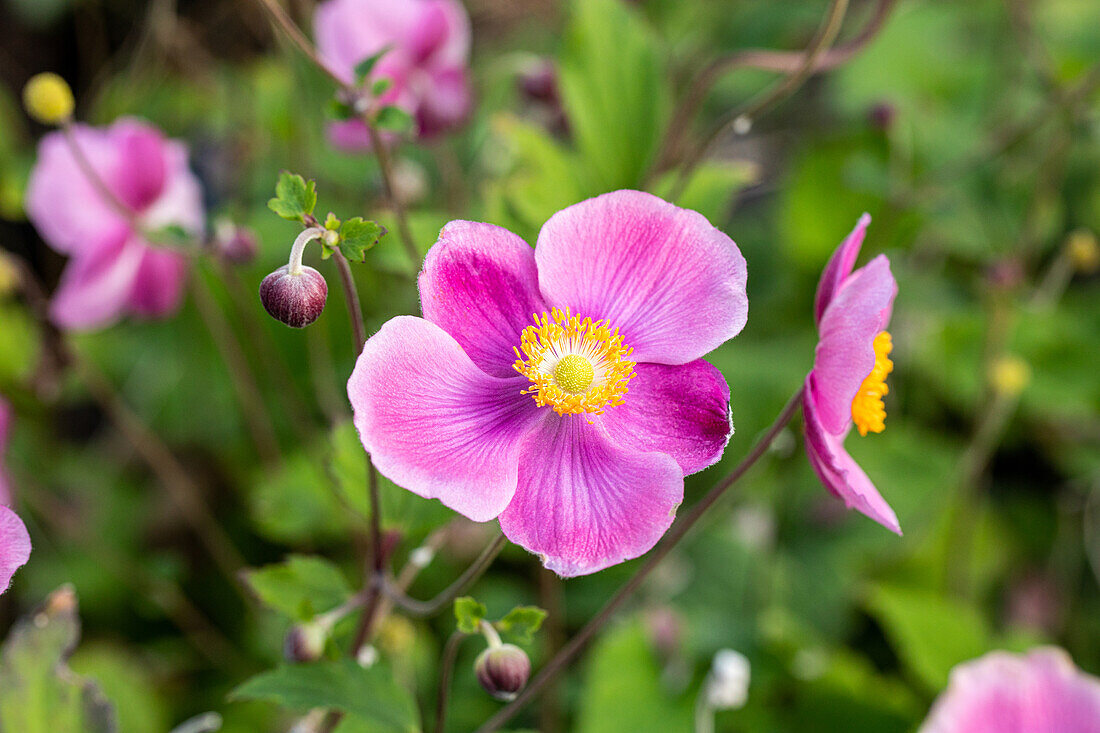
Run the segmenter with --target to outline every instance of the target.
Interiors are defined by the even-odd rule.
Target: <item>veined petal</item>
[[[147,247],[124,228],[117,231],[94,252],[74,257],[67,265],[50,306],[51,317],[61,328],[77,330],[92,330],[110,325],[124,314],[135,284]]]
[[[529,398],[519,393],[527,385],[524,378],[503,379],[489,376],[476,367],[457,342],[440,327],[421,318],[402,316],[389,320],[366,344],[348,383],[348,393],[354,412],[354,421],[363,444],[380,472],[399,485],[425,498],[435,498],[474,521],[486,521],[499,515],[516,492],[520,445],[533,424],[543,415]]]
[[[0,593],[6,591],[15,572],[26,563],[29,558],[31,550],[31,544],[29,534],[24,524],[15,512],[6,506],[0,506]]]
[[[803,413],[807,454],[812,467],[825,487],[836,496],[842,499],[849,508],[854,508],[893,532],[901,534],[900,525],[894,512],[864,472],[844,448],[843,444],[847,430],[838,435],[827,430],[821,421],[817,404],[810,390],[810,379],[807,378],[803,399]]]
[[[514,377],[515,348],[519,345],[522,331],[533,322],[532,316],[548,310],[539,292],[534,253],[530,246],[516,235],[498,226],[462,221],[452,221],[443,228],[438,241],[427,254],[419,280],[420,293],[424,317],[447,331],[479,367],[489,375],[500,377]]]
[[[1041,647],[1022,655],[996,651],[958,666],[952,670],[947,688],[936,701],[929,716],[918,733],[1100,733],[1100,679],[1081,672],[1063,650],[1052,647]]]
[[[671,364],[683,364],[701,357],[741,331],[747,319],[746,263],[735,243],[696,212],[679,208],[646,192],[616,191],[575,204],[555,214],[541,229],[535,253],[542,293],[550,305],[597,319],[605,319],[620,331],[626,344],[633,347],[635,361]]]
[[[851,420],[852,402],[863,381],[871,372],[875,363],[873,340],[888,325],[897,288],[886,257],[880,255],[846,279],[826,309],[820,323],[820,339],[816,349],[814,366],[808,385],[821,421],[828,432],[838,434],[845,431]]]
[[[518,490],[500,517],[501,529],[510,540],[541,556],[545,566],[565,577],[589,574],[648,552],[670,526],[683,496],[682,470],[670,456],[662,453],[642,453],[616,444],[600,425],[587,422],[586,415],[550,415],[529,434],[521,452]]]
[[[857,259],[871,219],[869,214],[864,213],[853,230],[836,250],[823,271],[815,297],[815,322],[819,323],[827,307],[845,279],[850,275]]]
[[[624,402],[604,411],[599,420],[614,441],[642,452],[656,451],[668,454],[676,460],[684,475],[697,472],[718,462],[733,431],[730,414],[729,387],[719,370],[705,361],[697,360],[683,365],[637,364]]]

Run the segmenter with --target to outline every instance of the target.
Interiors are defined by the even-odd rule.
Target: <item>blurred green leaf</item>
[[[342,572],[328,560],[316,556],[291,555],[284,562],[245,572],[245,579],[263,603],[296,621],[303,622],[309,621],[318,614],[332,609],[349,599],[353,592]]]
[[[535,606],[517,606],[510,611],[502,618],[493,625],[503,633],[510,634],[522,643],[530,643],[549,613],[543,609]]]
[[[485,618],[487,611],[486,606],[467,596],[454,599],[454,612],[458,631],[469,634],[477,633],[480,627],[480,622]]]
[[[397,684],[392,674],[381,663],[365,668],[353,660],[345,658],[316,663],[280,667],[253,677],[232,691],[230,700],[266,700],[299,712],[319,708],[336,709],[379,725],[380,729],[397,733],[414,733],[419,730],[415,702],[407,690]]]
[[[50,595],[45,604],[17,622],[3,645],[0,669],[0,729],[20,733],[110,733],[116,730],[115,713],[94,682],[77,677],[64,664],[79,640],[80,630],[76,595],[71,587],[63,587]]]
[[[882,626],[907,668],[931,692],[941,690],[946,686],[950,670],[959,663],[979,656],[990,650],[991,631],[977,609],[959,603],[928,590],[883,586],[877,586],[867,600],[867,609]]]
[[[392,49],[392,44],[387,44],[378,51],[359,62],[354,68],[354,72],[357,85],[361,85],[371,72],[379,60]]]
[[[697,211],[705,216],[712,224],[719,226],[726,219],[735,195],[742,189],[756,182],[759,177],[759,166],[747,161],[710,161],[700,164],[692,174],[680,196],[673,202],[680,206]],[[668,199],[678,180],[678,172],[674,171],[663,175],[652,189],[655,194]]]
[[[413,129],[415,122],[414,118],[405,110],[394,105],[389,105],[381,108],[378,112],[375,118],[375,125],[380,130],[388,131],[396,133],[404,133]]]

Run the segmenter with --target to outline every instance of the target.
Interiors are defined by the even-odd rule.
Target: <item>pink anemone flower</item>
[[[397,106],[415,117],[420,138],[431,137],[460,124],[467,116],[470,106],[470,94],[467,73],[471,31],[468,15],[459,0],[328,0],[317,7],[314,17],[314,30],[320,57],[331,72],[348,84],[355,82],[355,67],[364,60],[388,48],[370,73],[370,80],[388,79],[392,85],[376,100],[382,104]],[[332,124],[329,133],[333,144],[346,149],[365,149],[371,144],[362,121],[353,119]]]
[[[853,508],[900,535],[900,526],[894,512],[864,472],[844,449],[844,441],[854,424],[862,435],[883,430],[885,417],[883,397],[889,391],[885,381],[894,366],[889,357],[892,348],[891,335],[885,330],[890,319],[897,286],[886,257],[880,254],[866,265],[852,272],[871,218],[865,213],[853,231],[838,248],[824,270],[815,298],[815,314],[819,335],[813,368],[806,378],[803,393],[803,409],[808,457],[812,467],[826,488]]]
[[[146,234],[176,225],[192,236],[201,236],[204,224],[201,186],[188,167],[188,153],[183,143],[165,139],[158,129],[135,119],[121,119],[105,129],[74,124],[72,132],[80,152],[117,201],[112,202],[88,176],[62,132],[53,132],[42,138],[26,196],[27,214],[44,240],[56,251],[71,257],[51,305],[51,316],[62,328],[88,330],[106,327],[129,314],[157,318],[174,312],[181,303],[187,263],[184,254],[150,243]],[[119,211],[119,203],[130,211]]]
[[[1025,655],[997,651],[955,667],[951,672],[948,687],[935,702],[929,716],[918,733],[1100,733],[1100,680],[1079,670],[1063,650],[1052,647],[1036,648]]]
[[[30,538],[25,526],[17,514],[7,506],[11,499],[7,477],[0,463],[0,593],[6,591],[16,570],[28,561],[31,549]],[[6,452],[11,422],[11,410],[7,402],[0,396],[0,461]]]
[[[716,463],[732,432],[728,387],[720,371],[700,358],[741,331],[747,319],[746,264],[735,243],[700,215],[638,191],[617,191],[578,203],[555,214],[543,226],[534,249],[513,233],[489,224],[456,221],[448,224],[427,256],[418,281],[424,318],[404,316],[391,319],[366,344],[347,386],[356,427],[377,469],[396,483],[426,498],[434,498],[476,522],[498,518],[504,534],[562,576],[585,575],[646,553],[667,530],[683,497],[683,477]]]

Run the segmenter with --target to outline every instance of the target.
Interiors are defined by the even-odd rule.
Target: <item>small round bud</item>
[[[1091,274],[1100,270],[1100,243],[1094,233],[1086,229],[1078,229],[1068,235],[1065,246],[1068,256],[1076,271],[1085,274]]]
[[[990,367],[989,377],[992,388],[996,392],[1011,397],[1018,396],[1026,387],[1030,381],[1031,373],[1030,367],[1026,361],[1014,355],[1004,355],[997,358]]]
[[[26,111],[34,119],[44,124],[51,125],[59,124],[71,118],[75,104],[73,94],[67,82],[57,74],[47,72],[35,75],[26,84],[23,91],[23,100]]]
[[[265,277],[260,286],[260,300],[269,314],[286,325],[296,328],[303,328],[316,320],[323,310],[327,299],[328,286],[322,275],[316,269],[303,265],[297,273],[291,273],[289,266],[284,266]]]
[[[555,65],[550,60],[540,59],[531,63],[521,73],[519,77],[519,88],[524,95],[536,101],[552,104],[556,104],[560,101],[558,82],[558,75]]]
[[[714,710],[742,708],[747,700],[751,674],[750,662],[745,656],[732,649],[722,649],[716,653],[706,684],[705,694],[708,706]]]
[[[888,102],[880,102],[872,106],[867,113],[868,121],[873,128],[883,131],[888,131],[893,125],[897,116],[897,108],[892,104]]]
[[[328,635],[328,631],[324,625],[314,622],[293,625],[284,638],[283,653],[286,660],[297,663],[305,663],[317,661],[323,654]]]
[[[20,284],[20,273],[17,267],[10,257],[4,253],[0,251],[0,299],[5,298],[14,293],[18,288]]]
[[[256,235],[252,230],[246,227],[238,226],[227,220],[217,222],[214,235],[213,246],[218,255],[230,263],[244,265],[253,261],[258,250],[258,244]]]
[[[530,662],[525,652],[517,646],[510,644],[486,648],[475,661],[475,671],[479,682],[486,691],[495,698],[504,701],[512,700],[515,696],[527,683],[530,673]]]

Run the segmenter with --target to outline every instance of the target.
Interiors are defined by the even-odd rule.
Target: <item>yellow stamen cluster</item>
[[[29,115],[43,124],[54,125],[67,121],[71,117],[74,107],[73,93],[65,80],[56,74],[47,72],[35,75],[25,85],[23,93],[24,106]]]
[[[602,320],[582,319],[566,310],[553,309],[550,314],[534,314],[534,324],[525,328],[521,335],[521,346],[515,349],[517,358],[513,368],[531,381],[531,386],[522,393],[531,394],[539,407],[548,405],[559,414],[601,414],[606,407],[622,404],[629,380],[634,376],[634,362],[625,359],[632,353],[632,348],[625,346],[617,329],[612,330]]]
[[[893,363],[889,357],[892,350],[892,339],[889,332],[885,331],[877,335],[873,342],[875,357],[875,363],[871,372],[864,380],[852,403],[852,420],[863,437],[869,432],[880,433],[885,429],[885,420],[886,414],[883,398],[889,391],[885,378],[893,371]]]

